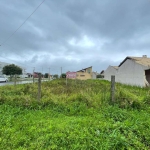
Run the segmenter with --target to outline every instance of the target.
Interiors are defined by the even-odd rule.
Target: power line
[[[1,46],[4,44],[16,33],[26,22],[37,10],[44,2],[46,0],[43,0],[36,8],[25,20],[14,32],[3,41],[0,45]]]
[[[17,49],[7,44],[5,44],[5,46],[15,49]],[[0,44],[0,46],[1,46],[1,45]]]

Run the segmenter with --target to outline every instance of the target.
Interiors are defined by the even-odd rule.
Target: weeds
[[[116,84],[115,103],[114,105],[110,105],[110,83],[106,81],[92,80],[82,81],[68,80],[68,85],[66,86],[65,80],[54,80],[52,81],[42,83],[42,95],[40,103],[37,100],[37,84],[32,84],[0,87],[0,149],[20,149],[27,150],[29,149],[46,150],[50,149],[55,150],[73,149],[80,150],[80,149],[103,150],[135,149],[146,150],[150,149],[150,117],[149,119],[150,109],[149,103],[150,91],[148,88],[142,88],[134,87],[118,84]]]

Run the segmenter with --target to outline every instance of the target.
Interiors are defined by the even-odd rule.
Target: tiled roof
[[[78,71],[76,72],[82,72],[87,69],[89,68],[93,68],[92,67],[91,65],[90,67],[88,67]]]
[[[143,65],[144,66],[150,66],[150,58],[146,57],[131,57],[130,56],[126,57],[120,64],[119,67],[128,59],[130,59],[134,61],[139,64]]]

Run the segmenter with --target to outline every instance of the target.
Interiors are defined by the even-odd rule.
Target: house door
[[[150,70],[145,70],[145,74],[147,82],[150,84]]]

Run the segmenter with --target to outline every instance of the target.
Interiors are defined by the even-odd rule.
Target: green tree
[[[54,74],[56,75],[53,75],[53,79],[54,78],[58,79],[58,74]]]
[[[45,73],[44,78],[48,78],[49,74],[47,73]]]
[[[4,67],[3,68],[2,70],[3,74],[10,75],[10,77],[11,77],[16,74],[17,75],[23,74],[22,73],[22,68],[19,67],[13,64],[9,64],[11,65],[8,65]]]
[[[96,76],[96,78],[104,78],[104,76],[99,74],[99,75]]]
[[[62,73],[61,76],[61,78],[66,78],[66,73]]]

